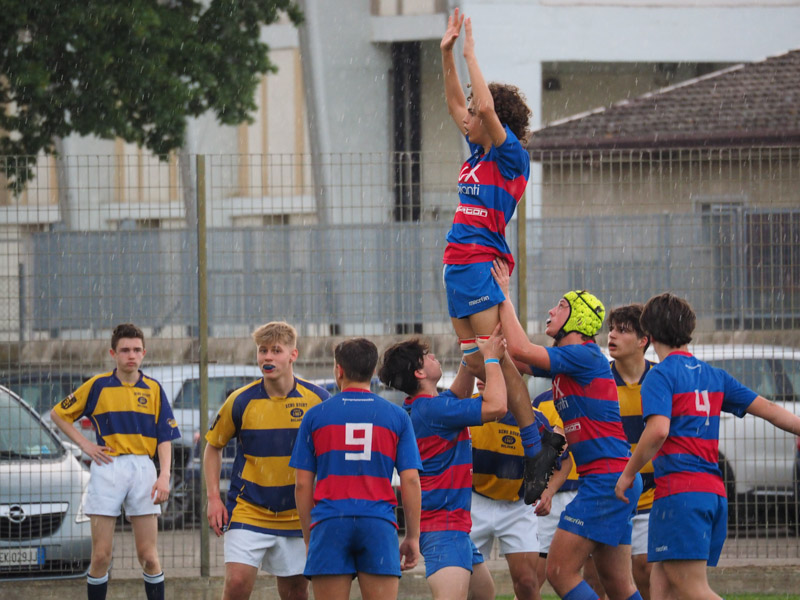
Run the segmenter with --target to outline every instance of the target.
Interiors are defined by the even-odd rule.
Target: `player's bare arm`
[[[481,415],[483,422],[493,421],[502,418],[508,411],[508,394],[501,363],[505,359],[506,343],[499,325],[483,345],[482,349],[485,366],[485,388],[482,396],[483,400]]]
[[[421,487],[418,470],[414,469],[406,469],[399,473],[400,479],[401,493],[406,525],[406,535],[400,545],[401,565],[401,570],[408,570],[416,566],[419,560],[420,552],[419,548],[421,501]]]
[[[97,464],[104,464],[112,462],[113,458],[109,454],[112,450],[109,446],[100,446],[90,441],[79,432],[72,423],[70,423],[58,415],[55,410],[51,410],[50,417],[57,427],[93,461]]]
[[[630,502],[624,494],[632,485],[637,473],[654,457],[669,435],[670,418],[662,415],[652,415],[647,418],[646,424],[636,448],[619,478],[615,488],[615,496],[626,503]]]
[[[311,518],[311,511],[314,505],[313,495],[314,491],[314,481],[315,473],[300,469],[296,469],[295,492],[295,501],[299,516],[303,536],[307,550],[309,546]]]
[[[151,497],[156,505],[165,502],[169,497],[170,487],[172,452],[172,446],[170,441],[166,441],[158,444],[157,449],[157,453],[159,461],[160,471],[159,475],[151,490]]]
[[[468,368],[462,364],[461,364],[453,381],[449,389],[457,398],[465,398],[471,396],[473,392],[475,384],[475,378]]]
[[[220,497],[220,486],[219,488],[222,460],[222,448],[217,448],[211,444],[207,444],[204,453],[203,469],[207,487],[207,517],[209,525],[218,537],[223,536],[223,528],[227,524],[229,516],[226,508]]]
[[[481,120],[492,141],[492,145],[499,146],[505,142],[507,136],[504,127],[496,113],[492,95],[480,69],[475,52],[475,43],[473,35],[471,18],[467,18],[464,22],[464,30],[465,34],[463,54],[467,64],[470,79],[472,100],[469,110],[474,110],[476,114]]]
[[[445,96],[449,113],[463,135],[466,133],[464,122],[466,114],[466,98],[456,70],[453,48],[459,36],[464,20],[464,16],[459,14],[459,9],[455,8],[453,15],[449,15],[447,28],[441,42],[440,47],[442,53],[443,75],[445,86]]]
[[[776,427],[783,430],[796,435],[800,435],[800,417],[775,404],[771,401],[761,396],[757,396],[747,409],[747,413],[765,420],[769,422]]]

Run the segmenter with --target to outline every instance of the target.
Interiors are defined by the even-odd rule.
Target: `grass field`
[[[726,595],[724,600],[800,600],[800,595],[782,595],[768,594],[764,595],[752,594],[735,594],[733,595]],[[515,597],[512,595],[501,595],[496,597],[499,600],[511,600]],[[558,600],[558,597],[554,595],[543,595],[541,600]]]

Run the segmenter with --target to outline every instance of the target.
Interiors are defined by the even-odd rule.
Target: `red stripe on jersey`
[[[679,454],[685,454],[698,457],[712,464],[717,464],[719,455],[718,440],[707,440],[698,438],[688,437],[669,436],[662,446],[658,453],[658,456]]]
[[[497,250],[488,246],[476,244],[467,244],[449,243],[444,251],[443,264],[469,264],[492,261],[498,257],[502,257],[508,264],[511,273],[515,264],[511,253],[501,253]]]
[[[692,392],[678,393],[673,395],[672,410],[672,416],[719,416],[724,397],[724,392],[707,392],[704,394],[697,391]]]
[[[364,445],[346,443],[346,425],[328,425],[315,430],[312,434],[317,455],[332,451],[364,452]],[[375,425],[373,425],[371,451],[396,459],[397,435],[389,429]],[[363,430],[355,430],[353,434],[355,439],[361,439],[364,434]]]
[[[469,428],[464,428],[453,441],[435,435],[417,439],[417,442],[421,457],[423,461],[437,456],[455,447],[461,441],[470,439]]]
[[[458,465],[453,465],[440,474],[427,476],[420,476],[421,489],[424,491],[435,490],[462,489],[472,487],[472,463]]]
[[[621,422],[596,421],[586,417],[582,417],[565,423],[565,430],[569,445],[576,444],[583,441],[592,440],[598,438],[613,438],[627,440],[623,427]]]
[[[577,466],[577,471],[579,475],[620,473],[624,470],[628,462],[628,458],[602,458],[597,460],[586,463],[586,464]]]
[[[514,199],[518,204],[528,182],[522,174],[513,179],[509,180],[504,178],[499,169],[496,162],[492,161],[480,161],[473,169],[467,160],[462,166],[458,179],[459,183],[466,184],[491,185],[506,190]]]
[[[486,229],[504,236],[506,224],[504,214],[500,211],[483,207],[464,204],[458,204],[454,218],[453,223],[465,225],[482,229]]]
[[[352,476],[329,475],[324,480],[318,481],[314,491],[314,499],[316,503],[324,499],[335,500],[355,499],[359,500],[384,501],[396,506],[396,498],[389,479],[382,477],[373,477],[364,475]]]
[[[470,532],[472,523],[470,512],[462,509],[457,509],[452,511],[442,510],[422,511],[421,518],[421,531],[463,531]]]
[[[657,499],[684,492],[700,492],[713,493],[725,497],[726,493],[723,481],[717,476],[706,473],[696,472],[680,472],[666,475],[656,478],[656,482],[655,499]]]
[[[572,395],[579,396],[601,401],[606,401],[618,403],[618,396],[616,383],[613,378],[595,378],[588,385],[583,386],[572,378],[563,374],[559,374],[554,381],[553,387],[555,400]]]

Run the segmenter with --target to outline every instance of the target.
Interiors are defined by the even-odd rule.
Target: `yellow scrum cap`
[[[605,312],[604,306],[598,298],[585,290],[581,291],[569,291],[564,296],[571,308],[570,316],[565,323],[562,329],[564,335],[573,332],[577,332],[590,337],[594,336],[600,329],[603,323]]]

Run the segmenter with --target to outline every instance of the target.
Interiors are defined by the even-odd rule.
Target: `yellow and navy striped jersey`
[[[634,383],[628,383],[623,380],[616,368],[614,361],[611,362],[611,368],[617,387],[620,410],[624,430],[631,447],[631,452],[635,450],[645,426],[642,414],[641,386],[647,374],[654,363],[646,360],[645,370],[638,382]],[[654,469],[651,460],[640,471],[643,482],[643,488],[637,508],[637,513],[642,514],[649,511],[653,506],[655,488]]]
[[[484,423],[483,425],[470,427],[472,442],[473,472],[473,491],[491,499],[515,502],[519,499],[522,485],[524,465],[523,459],[524,453],[520,437],[520,429],[510,411],[498,421]],[[539,430],[550,427],[545,416],[539,410],[534,410],[535,421]]]
[[[141,373],[138,381],[132,385],[120,381],[115,370],[91,378],[53,408],[57,414],[68,422],[73,422],[85,416],[89,418],[95,426],[98,445],[111,447],[109,454],[115,456],[126,454],[148,455],[154,457],[158,444],[179,438],[180,434],[166,395],[158,382]]]
[[[548,390],[538,395],[532,402],[533,406],[544,414],[544,415],[552,427],[558,427],[563,431],[564,427],[563,422],[554,404],[552,390]],[[573,458],[570,472],[566,480],[558,491],[574,491],[578,489],[579,477],[575,460]],[[570,457],[572,456],[570,451]]]
[[[231,439],[236,438],[236,453],[226,505],[230,516],[228,529],[239,528],[290,537],[298,537],[302,535],[294,497],[295,469],[288,466],[301,421],[308,410],[330,396],[326,390],[295,376],[295,386],[286,397],[270,397],[260,379],[234,391],[223,404],[206,436],[208,443],[217,448],[223,448]]]

